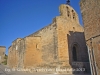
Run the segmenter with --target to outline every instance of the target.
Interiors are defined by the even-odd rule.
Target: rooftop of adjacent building
[[[0,46],[0,48],[7,48],[4,46]]]

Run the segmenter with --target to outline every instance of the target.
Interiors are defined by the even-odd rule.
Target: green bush
[[[7,65],[7,61],[3,61],[2,64]]]
[[[5,54],[4,61],[3,60],[2,64],[7,65],[7,60],[8,56],[6,55]]]

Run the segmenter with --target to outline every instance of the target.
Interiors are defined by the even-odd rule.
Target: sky
[[[30,34],[31,34],[52,23],[53,18],[56,18],[54,17],[59,16],[59,8],[60,4],[65,4],[66,2],[66,0],[0,0],[0,46],[6,46],[6,54],[8,54],[8,48],[12,43],[15,39],[20,38],[22,38],[29,35]],[[80,0],[70,0],[71,2],[71,7],[73,7],[75,9],[79,16],[80,24],[83,25],[82,20],[81,13],[79,5]]]

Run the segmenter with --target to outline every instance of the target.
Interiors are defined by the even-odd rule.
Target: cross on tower
[[[66,3],[66,4],[70,5],[70,0],[67,0]]]

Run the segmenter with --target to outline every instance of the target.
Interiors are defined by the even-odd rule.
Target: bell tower
[[[67,0],[66,3],[67,4],[61,4],[59,8],[60,16],[62,16],[66,18],[67,19],[71,20],[71,21],[79,23],[78,15],[74,9],[70,6],[70,0]]]

